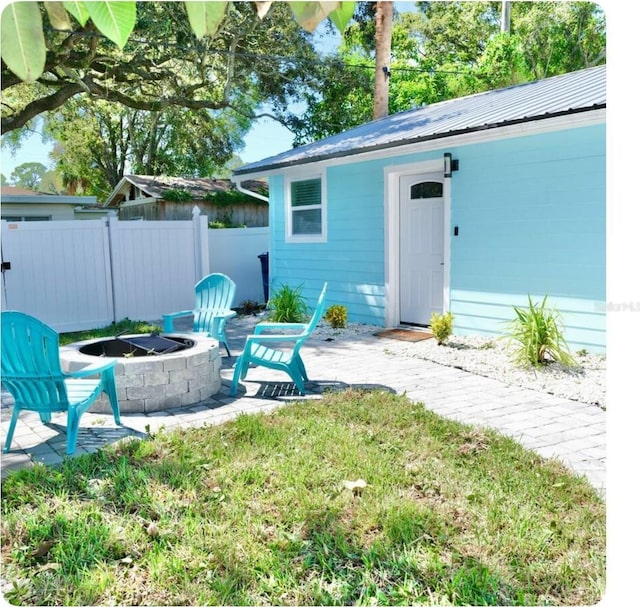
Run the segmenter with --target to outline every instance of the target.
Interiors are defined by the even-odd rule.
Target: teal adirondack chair
[[[236,362],[230,395],[235,396],[239,381],[245,378],[250,364],[262,366],[287,373],[293,381],[301,394],[305,394],[304,382],[308,380],[306,369],[300,354],[300,349],[311,334],[324,313],[327,283],[325,283],[319,297],[314,313],[308,323],[261,323],[256,326],[253,335],[248,336],[242,353]],[[293,342],[293,346],[287,350],[279,349],[271,345],[283,342]],[[263,331],[286,331],[298,331],[291,334],[272,334],[264,335]]]
[[[60,363],[58,335],[53,329],[34,317],[15,311],[6,311],[1,313],[1,345],[2,349],[1,362],[2,383],[15,399],[15,403],[3,451],[7,453],[10,448],[17,420],[22,410],[37,411],[43,424],[49,423],[53,412],[67,412],[67,454],[72,455],[76,449],[80,419],[103,391],[109,398],[116,424],[120,425],[120,414],[116,389],[114,368],[117,361],[105,362],[101,360],[95,364],[71,373],[63,373]]]
[[[236,312],[231,309],[236,290],[236,283],[226,275],[218,273],[213,273],[201,279],[195,286],[196,303],[194,310],[187,310],[163,315],[164,327],[164,333],[174,332],[173,320],[177,318],[193,314],[194,318],[193,325],[193,332],[206,332],[224,345],[228,356],[230,353],[225,328],[226,321],[230,318],[236,316]]]

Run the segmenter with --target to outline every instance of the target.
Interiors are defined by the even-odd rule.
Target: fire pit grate
[[[113,357],[153,357],[178,352],[192,348],[196,342],[188,338],[163,336],[157,334],[141,335],[129,335],[119,334],[114,337],[95,341],[80,347],[80,352],[87,355]]]
[[[171,338],[152,334],[150,335],[117,335],[116,339],[125,343],[141,349],[148,355],[161,354],[165,354],[183,349],[185,345],[184,343]]]

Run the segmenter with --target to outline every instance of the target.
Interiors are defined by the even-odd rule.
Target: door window
[[[410,196],[412,200],[430,198],[439,198],[443,197],[443,185],[441,182],[429,181],[424,181],[411,186]]]

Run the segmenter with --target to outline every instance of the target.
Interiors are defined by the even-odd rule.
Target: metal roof
[[[388,148],[475,131],[602,108],[606,107],[606,64],[537,81],[449,100],[402,112],[370,122],[344,132],[241,167],[235,171],[233,175],[258,174],[269,170]]]

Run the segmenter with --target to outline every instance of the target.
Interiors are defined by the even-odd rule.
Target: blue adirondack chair
[[[164,332],[174,332],[173,320],[177,318],[193,314],[193,332],[206,332],[224,345],[228,356],[230,353],[225,328],[226,321],[230,318],[236,316],[236,312],[231,309],[236,290],[236,283],[226,275],[218,273],[213,273],[203,278],[196,284],[195,289],[196,302],[194,310],[187,310],[163,315]]]
[[[308,323],[261,323],[256,326],[253,335],[248,336],[242,353],[236,362],[230,395],[235,396],[239,381],[245,378],[250,364],[267,367],[287,373],[293,381],[301,394],[305,394],[304,382],[308,380],[306,369],[300,354],[300,349],[311,334],[324,313],[327,283],[325,283],[319,297],[314,313]],[[276,348],[274,344],[293,341],[293,346],[286,350]],[[263,331],[275,331],[297,331],[289,334],[272,334],[264,335]]]
[[[2,383],[15,399],[15,403],[3,451],[9,452],[17,420],[22,410],[37,411],[43,424],[49,423],[53,412],[67,412],[67,454],[72,455],[76,448],[80,419],[103,391],[109,399],[116,424],[120,425],[120,415],[116,389],[114,368],[116,361],[106,363],[102,360],[79,371],[64,374],[60,364],[58,335],[53,329],[34,317],[15,311],[6,311],[1,313],[1,345],[2,349],[1,362]]]

